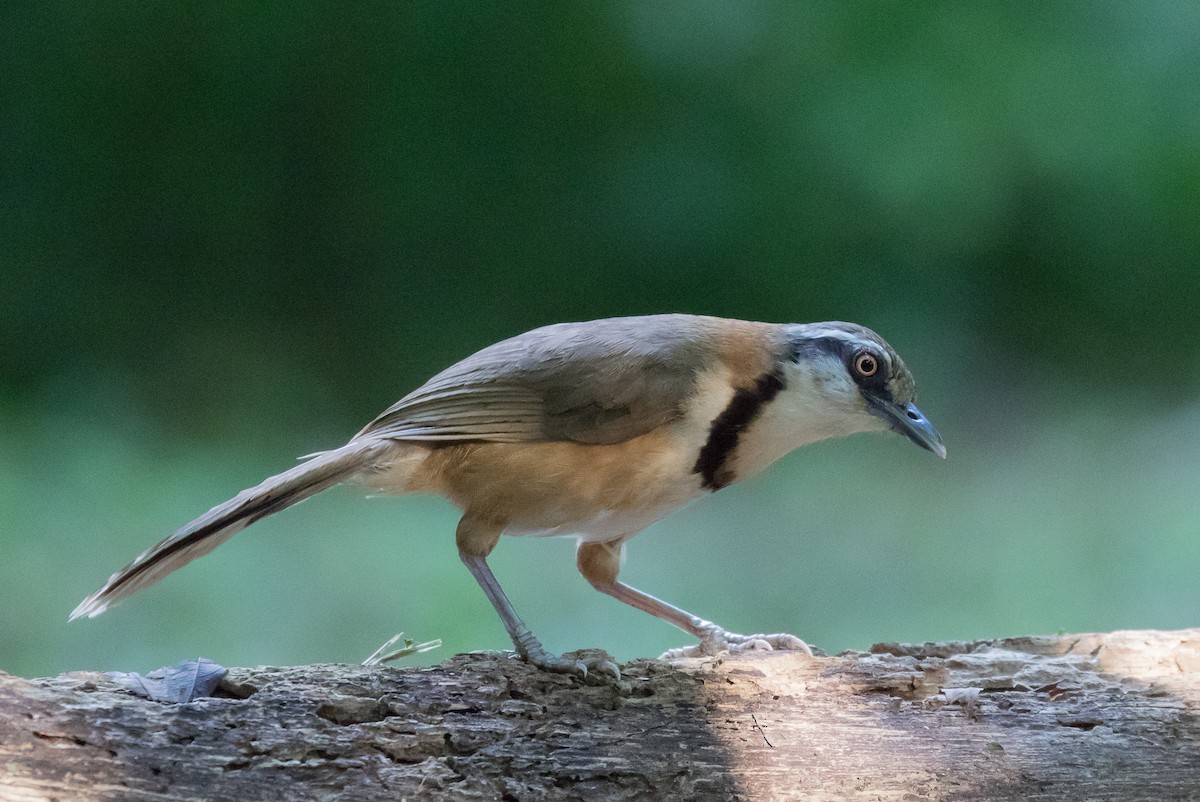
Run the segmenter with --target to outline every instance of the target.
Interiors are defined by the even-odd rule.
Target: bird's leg
[[[480,586],[500,617],[519,655],[531,663],[545,669],[567,673],[582,673],[574,663],[566,661],[547,652],[536,637],[515,611],[493,574],[484,557],[460,552],[460,557]]]
[[[811,649],[798,637],[786,633],[746,635],[729,632],[717,625],[636,589],[617,580],[624,541],[616,540],[602,543],[580,543],[577,552],[577,564],[580,572],[594,588],[624,603],[662,619],[697,637],[700,642],[695,646],[672,649],[661,655],[659,659],[670,659],[714,655],[722,651],[775,650],[799,650],[811,656]]]
[[[481,588],[501,619],[519,655],[530,664],[549,671],[574,674],[587,679],[591,667],[598,674],[607,674],[619,680],[620,672],[609,658],[594,658],[582,661],[566,659],[548,652],[529,628],[518,615],[486,562],[486,556],[494,546],[502,528],[489,527],[483,528],[478,520],[464,517],[458,526],[457,537],[460,557]]]

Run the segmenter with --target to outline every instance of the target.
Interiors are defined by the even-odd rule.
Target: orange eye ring
[[[857,355],[854,360],[853,365],[856,372],[862,377],[867,378],[874,376],[879,371],[879,360],[869,352],[864,352]]]

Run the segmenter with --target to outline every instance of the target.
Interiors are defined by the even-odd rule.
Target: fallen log
[[[135,696],[102,673],[80,672],[32,681],[0,673],[0,800],[36,800],[444,800],[638,799],[1039,800],[1200,800],[1200,629],[1012,638],[991,641],[876,645],[869,651],[811,658],[797,653],[752,653],[670,662],[639,660],[623,666],[621,682],[598,685],[539,671],[500,653],[463,654],[428,669],[324,665],[230,669],[213,696],[175,705]]]

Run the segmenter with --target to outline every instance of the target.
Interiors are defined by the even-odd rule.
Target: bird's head
[[[820,404],[827,420],[845,433],[889,429],[905,436],[918,445],[943,458],[947,452],[937,431],[915,405],[915,383],[906,365],[892,347],[876,333],[859,325],[841,322],[824,322],[788,326],[789,359],[785,367],[789,387],[795,387],[809,406]]]

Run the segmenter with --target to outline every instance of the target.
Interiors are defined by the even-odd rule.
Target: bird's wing
[[[678,314],[634,319],[622,318],[547,326],[495,344],[450,367],[382,413],[356,436],[411,441],[570,441],[593,444],[616,443],[639,436],[682,416],[695,387],[696,377],[714,357],[694,329],[703,320]]]

